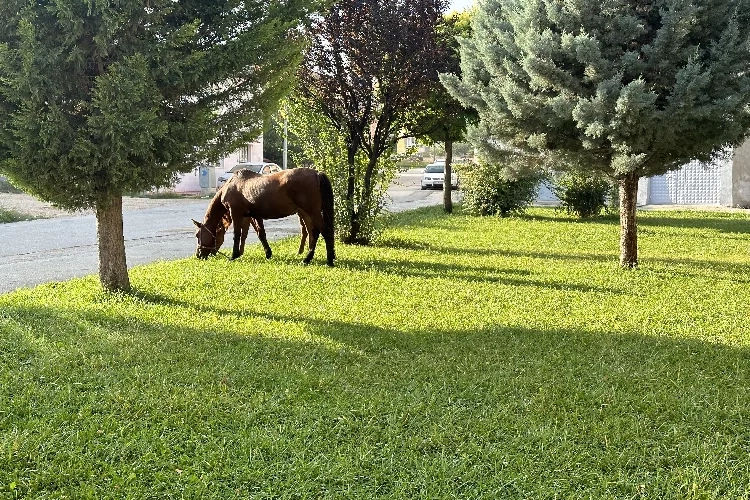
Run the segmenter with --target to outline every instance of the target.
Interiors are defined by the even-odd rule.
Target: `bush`
[[[534,200],[537,196],[539,184],[542,179],[540,174],[530,174],[522,175],[514,179],[510,179],[506,176],[504,167],[498,165],[480,164],[473,164],[460,170],[463,208],[470,214],[483,216],[498,215],[505,217],[513,213],[523,212]]]
[[[585,218],[598,216],[607,204],[607,200],[611,193],[612,185],[604,176],[589,173],[571,172],[564,172],[555,175],[552,180],[551,191],[560,199],[562,207],[570,214],[574,214],[581,218]]]

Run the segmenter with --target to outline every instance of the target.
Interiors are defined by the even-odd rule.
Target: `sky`
[[[470,7],[474,2],[474,0],[450,0],[450,10],[462,11]]]

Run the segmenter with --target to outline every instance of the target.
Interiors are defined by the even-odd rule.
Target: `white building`
[[[727,158],[712,164],[705,164],[697,161],[688,163],[680,169],[658,176],[639,179],[637,205],[708,205],[734,207],[750,207],[750,140],[741,146],[735,149]],[[537,200],[540,204],[559,201],[547,186],[541,186]]]
[[[230,155],[220,160],[217,164],[202,166],[193,170],[193,172],[181,174],[173,189],[176,193],[193,194],[206,194],[213,193],[216,189],[216,179],[218,175],[226,172],[235,165],[242,162],[263,162],[263,137],[261,136],[253,142],[248,143]]]

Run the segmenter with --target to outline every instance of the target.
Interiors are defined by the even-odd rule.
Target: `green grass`
[[[9,223],[30,220],[36,219],[37,217],[27,214],[12,210],[0,208],[0,223]]]
[[[112,296],[102,293],[95,277],[0,295],[0,497],[15,498],[659,498],[750,498],[750,218],[740,213],[652,212],[640,214],[640,270],[618,269],[618,224],[613,218],[581,223],[547,209],[504,220],[441,215],[439,207],[399,215],[374,248],[337,246],[337,268],[326,268],[322,254],[307,268],[295,256],[296,238],[273,244],[275,257],[266,262],[259,247],[250,247],[240,261],[184,259],[132,269],[133,294]]]

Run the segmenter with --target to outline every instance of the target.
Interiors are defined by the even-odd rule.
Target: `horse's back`
[[[270,175],[261,175],[251,172],[239,171],[230,179],[223,197],[223,202],[227,205],[235,205],[248,215],[260,219],[272,219],[285,217],[296,213],[300,208],[305,211],[314,210],[319,211],[319,189],[317,171],[308,168],[287,169]]]

